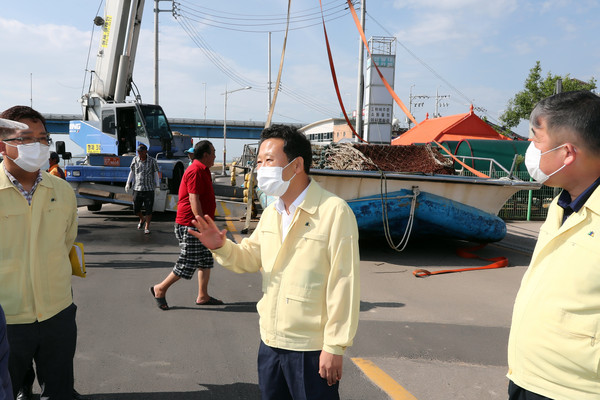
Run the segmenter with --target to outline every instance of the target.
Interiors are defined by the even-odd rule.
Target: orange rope
[[[381,79],[388,91],[399,106],[411,121],[416,125],[419,125],[408,109],[403,103],[391,87],[379,69],[375,62],[373,63]],[[364,31],[362,27],[351,0],[347,0],[349,7],[363,42],[369,54],[372,59],[372,54],[365,36]],[[359,110],[356,111],[359,112]]]
[[[424,269],[417,269],[412,272],[415,277],[422,278],[433,275],[452,273],[459,272],[479,270],[501,268],[506,267],[510,264],[506,257],[483,258],[471,252],[483,248],[485,244],[481,245],[469,248],[460,248],[456,250],[457,253],[460,257],[467,258],[479,259],[493,262],[485,266],[447,270],[442,270],[431,272]]]
[[[481,178],[490,178],[489,176],[485,174],[470,167],[460,160],[443,146],[441,144],[434,140],[433,142],[437,145],[449,155],[457,162],[464,167],[477,176]]]
[[[322,4],[321,0],[319,0],[321,8],[322,21],[327,49],[330,68],[334,85],[340,106],[342,110],[343,114],[348,125],[352,129],[353,135],[360,139],[361,142],[366,142],[363,138],[358,135],[349,119],[342,100],[340,92],[336,74],[332,55],[327,33],[323,13]],[[357,110],[357,113],[363,111],[361,110]]]

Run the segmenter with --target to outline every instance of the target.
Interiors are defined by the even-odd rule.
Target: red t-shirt
[[[199,195],[203,213],[209,215],[214,221],[216,206],[215,198],[210,171],[207,167],[198,160],[194,160],[192,164],[186,170],[184,174],[179,188],[176,223],[185,226],[193,226],[191,222],[195,217],[192,211],[189,196],[190,193]]]

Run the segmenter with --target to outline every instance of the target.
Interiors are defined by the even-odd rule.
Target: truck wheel
[[[179,188],[183,175],[183,168],[182,164],[177,164],[174,169],[173,172],[173,176],[169,183],[169,190],[170,194],[178,194],[179,190]]]
[[[102,207],[102,203],[97,202],[92,205],[88,205],[87,207],[88,211],[95,212],[100,211]]]

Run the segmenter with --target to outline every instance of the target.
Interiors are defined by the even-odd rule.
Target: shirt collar
[[[302,202],[306,196],[308,189],[311,185],[312,181],[309,184],[300,194],[293,202],[289,207],[289,214],[292,215],[294,214],[295,210]],[[280,197],[276,202],[275,205],[276,210],[281,214],[285,213],[285,206]]]
[[[5,165],[6,164],[2,163],[2,166],[5,173],[8,178],[13,185],[18,186],[16,187],[22,186],[18,180],[7,170]],[[40,169],[38,173],[34,186],[38,186],[37,185],[41,180],[42,182],[42,174]]]
[[[586,189],[574,200],[571,201],[571,197],[568,191],[563,190],[559,196],[558,201],[558,205],[564,209],[563,222],[567,217],[573,213],[577,213],[583,206],[593,193],[600,184],[600,177],[595,181]]]

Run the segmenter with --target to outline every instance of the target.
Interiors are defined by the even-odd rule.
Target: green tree
[[[555,93],[556,83],[559,79],[562,79],[562,92],[581,90],[592,90],[596,89],[596,81],[593,77],[587,82],[572,78],[568,74],[564,76],[554,75],[549,71],[545,78],[542,78],[542,71],[540,61],[536,61],[536,65],[531,69],[524,85],[524,89],[516,94],[513,99],[510,99],[506,110],[499,118],[508,131],[519,124],[523,119],[528,120],[531,112],[538,101]]]

